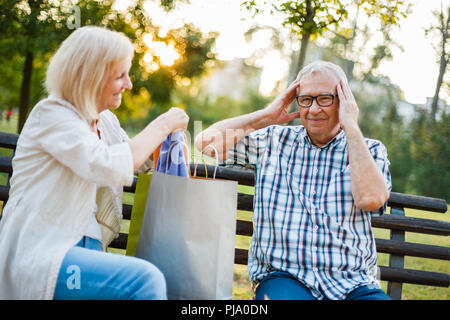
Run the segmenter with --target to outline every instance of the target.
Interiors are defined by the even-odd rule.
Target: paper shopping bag
[[[138,174],[133,205],[128,236],[126,251],[126,255],[131,256],[135,256],[140,231],[144,214],[147,196],[150,185],[151,178],[152,176],[152,172]]]
[[[237,200],[237,182],[212,179],[200,179],[180,177],[154,172],[151,181],[145,208],[137,249],[136,256],[147,260],[160,269],[166,278],[168,299],[231,299],[232,295],[234,260]]]
[[[187,136],[182,132],[177,132],[173,134],[169,134],[163,142],[153,153],[153,161],[158,172],[166,172],[173,175],[190,176],[190,172],[188,162],[189,156],[189,152],[187,148]],[[152,172],[141,174],[138,175],[134,199],[127,243],[126,254],[131,256],[135,256],[138,240],[143,218],[146,201],[151,179]]]

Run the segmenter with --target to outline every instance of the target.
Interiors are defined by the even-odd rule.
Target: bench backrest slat
[[[0,148],[12,149],[15,150],[17,145],[17,141],[19,137],[19,135],[14,133],[10,133],[0,132]]]

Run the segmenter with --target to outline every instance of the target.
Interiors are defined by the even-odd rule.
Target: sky
[[[242,0],[190,0],[190,4],[181,6],[179,10],[168,13],[163,12],[152,0],[147,2],[146,9],[155,23],[163,27],[162,30],[182,25],[182,21],[193,23],[206,32],[211,31],[219,32],[219,36],[216,41],[216,51],[218,59],[225,60],[230,60],[234,58],[247,58],[256,50],[263,48],[264,54],[256,61],[257,65],[263,68],[260,90],[264,93],[269,92],[277,81],[287,77],[289,61],[286,52],[282,53],[276,50],[270,49],[269,33],[260,32],[251,43],[246,42],[244,32],[256,22],[271,25],[280,30],[280,37],[288,32],[281,27],[281,20],[268,14],[259,15],[254,18],[245,9],[240,7]],[[425,36],[424,29],[433,22],[432,10],[440,8],[441,3],[447,4],[449,0],[409,0],[413,5],[411,12],[406,19],[402,19],[399,29],[394,30],[391,35],[405,50],[393,48],[393,59],[389,61],[383,61],[378,70],[380,74],[388,76],[392,82],[400,87],[404,94],[405,100],[411,103],[421,104],[425,102],[427,97],[433,97],[439,70],[437,56],[432,46],[433,40]],[[442,86],[440,95],[450,104],[450,93]],[[127,0],[119,0],[125,4]],[[292,48],[287,48],[288,52]]]
[[[439,72],[439,66],[437,62],[437,55],[434,50],[432,44],[432,39],[426,37],[424,31],[433,21],[432,9],[439,9],[441,3],[447,4],[450,2],[434,0],[416,0],[411,14],[401,23],[401,29],[391,34],[403,47],[405,51],[393,50],[393,61],[386,61],[382,63],[379,69],[380,72],[389,76],[392,82],[400,86],[403,91],[407,101],[413,103],[424,103],[427,97],[433,97]],[[446,92],[441,86],[440,96],[446,100],[450,105],[450,92]]]

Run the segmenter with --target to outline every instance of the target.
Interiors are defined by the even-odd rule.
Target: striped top
[[[371,227],[371,215],[384,213],[387,203],[377,211],[371,213],[356,209],[352,195],[347,139],[343,129],[325,146],[319,147],[312,144],[304,126],[269,126],[242,138],[230,151],[224,165],[254,167],[256,176],[255,186],[253,223],[254,227],[248,262],[250,278],[255,285],[266,275],[274,271],[288,272],[308,287],[317,299],[344,299],[348,293],[359,286],[368,284],[380,286],[377,279],[377,255],[375,242]],[[385,146],[377,140],[365,139],[371,154],[385,177],[389,190],[391,190],[391,179],[388,167],[389,163]]]

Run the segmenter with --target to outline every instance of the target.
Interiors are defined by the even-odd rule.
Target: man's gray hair
[[[309,64],[302,68],[297,77],[297,80],[299,80],[306,75],[311,74],[316,72],[323,73],[332,72],[336,75],[337,79],[346,82],[348,82],[345,72],[343,71],[341,67],[333,63],[325,61],[319,60],[318,60]]]

